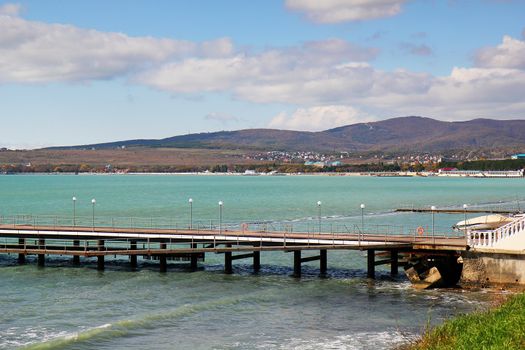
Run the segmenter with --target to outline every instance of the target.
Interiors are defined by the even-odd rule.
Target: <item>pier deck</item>
[[[294,275],[299,276],[301,263],[314,260],[321,260],[321,273],[326,272],[327,250],[366,250],[368,254],[368,276],[373,278],[376,265],[391,264],[392,274],[396,274],[399,263],[399,253],[428,252],[435,254],[454,254],[459,251],[468,250],[466,238],[440,234],[433,235],[395,235],[381,232],[367,233],[356,232],[342,233],[266,231],[215,229],[182,229],[68,226],[19,224],[0,224],[0,253],[18,254],[20,263],[25,262],[25,255],[38,255],[38,265],[45,265],[45,255],[65,255],[73,256],[75,264],[79,264],[79,257],[98,257],[98,269],[104,269],[104,256],[128,256],[133,266],[137,266],[137,256],[159,259],[161,272],[167,270],[166,260],[170,258],[182,258],[191,262],[191,266],[196,268],[198,260],[203,260],[205,253],[222,253],[225,257],[225,272],[232,273],[232,260],[253,258],[255,271],[260,267],[260,252],[269,251],[294,252]],[[308,251],[319,250],[319,255],[301,258],[302,250]],[[375,261],[376,251],[382,251],[389,255],[388,259]]]

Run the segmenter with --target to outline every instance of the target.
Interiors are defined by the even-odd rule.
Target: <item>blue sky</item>
[[[91,143],[136,138],[159,138],[188,133],[260,127],[302,130],[322,130],[342,125],[408,115],[421,115],[443,120],[466,120],[480,117],[504,119],[523,119],[525,104],[525,0],[346,0],[160,1],[36,0],[32,1],[0,1],[0,147],[20,148]]]

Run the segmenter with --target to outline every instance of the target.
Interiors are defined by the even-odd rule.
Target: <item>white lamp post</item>
[[[220,201],[218,202],[219,206],[219,217],[220,221],[219,226],[220,234],[222,234],[222,217],[223,203],[224,205],[223,201]]]
[[[436,207],[435,206],[431,206],[432,216],[432,235],[434,243],[435,243],[435,234],[434,227],[435,229],[434,222],[434,213],[436,209]]]
[[[76,226],[76,203],[77,199],[74,195],[72,198],[73,206],[73,226]]]
[[[188,203],[189,201],[190,211],[190,231],[192,228],[192,209],[193,199],[191,198],[189,198]]]
[[[92,226],[94,230],[95,224],[95,208],[96,200],[94,199],[91,200],[92,206]]]
[[[321,207],[322,203],[321,201],[317,201],[318,211],[318,221],[319,231],[319,235],[321,232]]]
[[[464,214],[464,233],[466,236],[467,228],[467,210],[468,206],[467,204],[463,204]]]
[[[361,230],[364,231],[364,214],[365,204],[362,203],[360,206],[361,210]]]

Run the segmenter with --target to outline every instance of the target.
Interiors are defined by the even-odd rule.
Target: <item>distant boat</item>
[[[464,229],[473,230],[491,230],[497,228],[506,224],[513,221],[514,219],[513,217],[496,214],[490,214],[492,215],[481,216],[473,218],[466,220],[460,221],[453,226],[454,229],[459,230],[466,230]]]

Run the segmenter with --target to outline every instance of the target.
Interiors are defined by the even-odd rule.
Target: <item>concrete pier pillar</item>
[[[398,275],[398,251],[396,250],[392,250],[391,253],[391,276],[395,276]]]
[[[294,277],[298,278],[301,277],[301,250],[298,250],[294,251],[294,270],[293,277]]]
[[[233,273],[232,260],[232,253],[231,251],[229,252],[225,252],[225,273],[229,274]],[[231,248],[231,244],[227,244],[226,246]]]
[[[160,272],[167,272],[167,258],[165,254],[161,254],[159,257]],[[160,245],[160,249],[166,249],[167,246],[165,242],[161,242]]]
[[[74,255],[73,258],[73,265],[80,265],[80,256],[78,255]],[[73,244],[75,250],[79,250],[80,245],[80,241],[79,240],[75,240],[74,239]]]
[[[198,254],[196,253],[192,253],[190,256],[190,268],[194,270],[196,270],[198,267]],[[191,245],[192,250],[197,248],[197,244],[195,243]]]
[[[25,254],[23,253],[19,253],[18,256],[18,263],[21,264],[25,264]],[[24,249],[25,247],[25,239],[23,238],[19,238],[18,243],[18,248],[20,249]]]
[[[375,250],[371,249],[369,249],[367,253],[367,277],[371,279],[374,279],[375,277]]]
[[[129,256],[130,260],[130,264],[132,268],[137,268],[137,255],[135,254],[133,254]],[[130,250],[137,250],[137,241],[133,240],[130,243]]]
[[[97,270],[102,271],[104,270],[105,266],[104,255],[100,255],[98,256],[97,257]],[[104,251],[104,240],[98,240],[97,242],[98,250],[100,251]]]
[[[320,251],[320,273],[321,275],[325,275],[327,272],[327,250],[325,249],[321,250]]]
[[[45,254],[38,254],[37,262],[38,266],[45,266]],[[45,248],[45,239],[39,239],[38,244],[40,249],[44,250]]]

